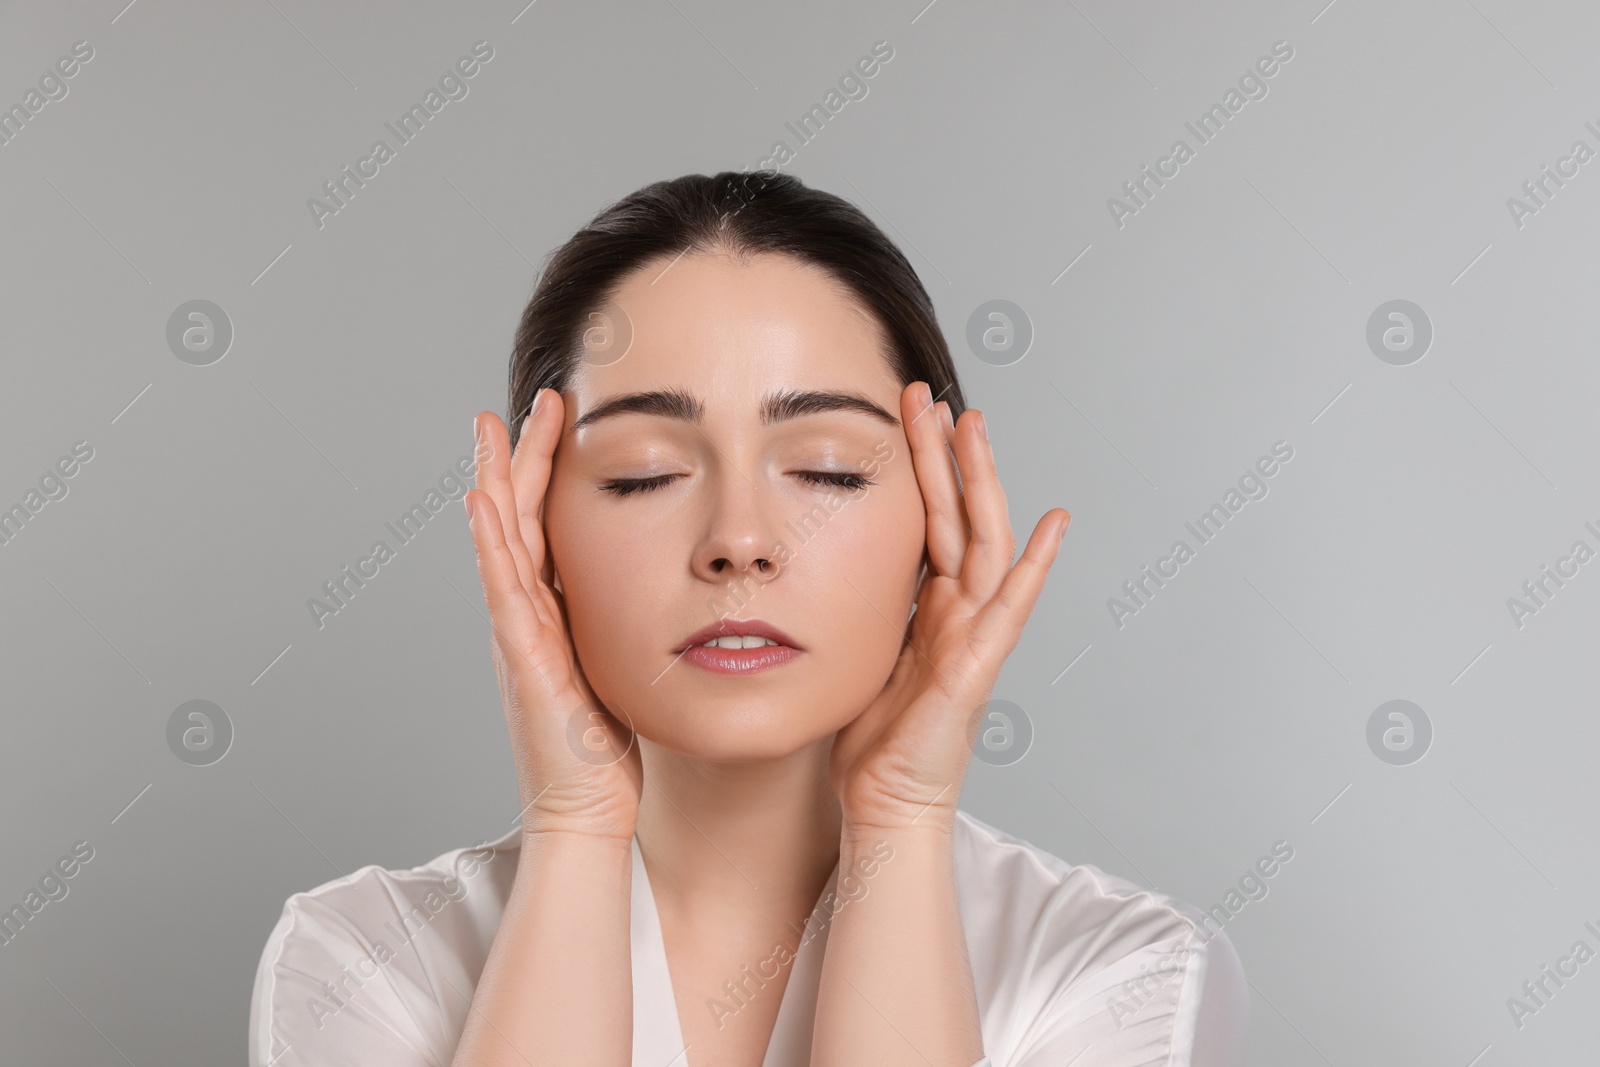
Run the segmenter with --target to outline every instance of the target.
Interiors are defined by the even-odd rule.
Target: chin
[[[690,704],[695,708],[692,720],[664,722],[654,715],[641,715],[635,725],[641,737],[684,756],[714,762],[742,762],[784,758],[835,733],[846,722],[818,723],[815,705],[806,700],[789,707],[752,706],[749,701],[718,708],[716,700]]]

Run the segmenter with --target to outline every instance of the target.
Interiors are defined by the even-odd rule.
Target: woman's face
[[[743,266],[729,256],[692,254],[655,261],[627,277],[607,311],[629,347],[584,361],[563,397],[566,415],[544,507],[548,543],[582,669],[602,702],[645,738],[678,752],[710,760],[780,757],[833,733],[859,714],[884,686],[899,651],[920,581],[927,521],[901,418],[901,385],[889,370],[880,326],[820,270],[783,255],[761,254]],[[722,673],[684,650],[695,632],[723,621],[765,620],[801,649],[785,662],[754,672]],[[665,400],[604,416],[601,410],[622,396],[659,391],[684,398],[682,405]],[[784,397],[839,393],[865,403],[828,410],[831,401],[782,408]],[[764,417],[764,405],[779,403],[775,417]]]

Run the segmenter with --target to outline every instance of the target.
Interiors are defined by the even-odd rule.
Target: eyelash
[[[801,479],[819,487],[823,485],[854,490],[878,484],[860,474],[848,472],[803,471],[797,473]],[[639,492],[647,492],[664,486],[681,475],[662,475],[643,479],[617,479],[598,487],[620,498]]]

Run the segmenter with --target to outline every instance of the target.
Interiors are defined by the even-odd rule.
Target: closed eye
[[[798,477],[814,485],[826,485],[844,488],[855,491],[877,483],[853,472],[802,471],[797,473]]]
[[[812,485],[844,488],[853,492],[878,483],[852,472],[800,471],[795,476]],[[598,487],[620,498],[639,492],[646,492],[662,487],[683,476],[676,474],[668,474],[639,479],[615,479]]]
[[[680,476],[676,475],[663,475],[640,479],[617,479],[597,487],[620,497],[630,495],[636,492],[649,491],[663,486]]]

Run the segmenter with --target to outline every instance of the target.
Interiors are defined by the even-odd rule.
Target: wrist
[[[552,805],[530,803],[524,807],[520,821],[523,840],[528,841],[542,835],[552,835],[551,840],[589,840],[618,843],[626,846],[632,840],[637,825],[638,807],[607,803],[589,805],[561,802]]]
[[[521,836],[523,854],[568,851],[600,853],[631,853],[632,833],[625,836],[616,833],[595,831],[590,829],[539,824],[524,827]]]
[[[846,817],[841,826],[841,851],[848,850],[854,851],[869,850],[880,842],[887,842],[892,846],[903,844],[918,847],[922,845],[948,847],[953,836],[954,820],[953,812],[948,816],[930,811],[915,820],[889,820]]]
[[[869,803],[843,805],[841,812],[841,833],[843,837],[858,840],[891,834],[921,837],[949,836],[953,831],[960,788],[958,783],[956,788],[946,790],[932,802],[891,799],[876,799]]]
[[[963,784],[961,776],[944,782],[906,783],[895,789],[871,788],[843,789],[839,795],[843,828],[847,831],[854,827],[864,833],[905,830],[919,831],[936,830],[949,834],[953,827]]]

